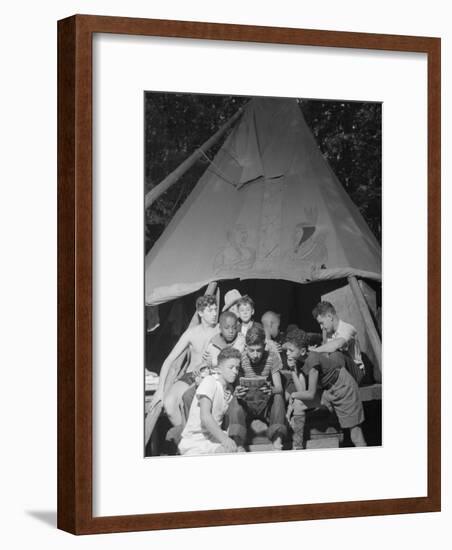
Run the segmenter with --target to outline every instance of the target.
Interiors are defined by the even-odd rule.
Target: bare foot
[[[273,450],[279,451],[283,449],[283,445],[282,442],[281,437],[277,437],[272,443],[273,446]]]

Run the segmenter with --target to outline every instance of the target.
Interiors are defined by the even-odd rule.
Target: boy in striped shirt
[[[244,447],[246,443],[248,428],[251,422],[256,419],[260,419],[268,423],[267,435],[272,442],[274,450],[281,450],[287,430],[285,423],[285,406],[280,371],[282,367],[281,358],[275,350],[266,348],[266,338],[263,326],[255,322],[246,335],[246,347],[242,357],[242,362],[239,374],[243,382],[248,381],[252,382],[249,387],[240,384],[236,387],[235,394],[228,411],[229,423],[229,435],[240,447]],[[252,384],[253,379],[265,378],[265,383],[259,387]]]

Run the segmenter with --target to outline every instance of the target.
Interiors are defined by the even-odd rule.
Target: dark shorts
[[[351,428],[360,425],[364,420],[364,413],[359,394],[358,385],[354,379],[344,367],[339,372],[339,377],[332,387],[322,393],[322,403],[331,409],[332,408],[338,417],[339,423],[342,428]]]
[[[271,395],[264,393],[258,388],[251,387],[246,394],[242,401],[245,405],[249,415],[255,418],[257,418],[265,414],[265,411],[268,406]]]

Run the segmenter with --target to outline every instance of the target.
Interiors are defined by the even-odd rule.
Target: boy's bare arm
[[[309,347],[314,351],[319,352],[332,353],[342,348],[347,342],[346,338],[340,337],[329,341],[317,347]]]
[[[295,369],[292,372],[292,379],[294,383],[297,392],[305,391],[306,389],[306,385],[305,380],[303,374],[298,375],[298,374]]]
[[[224,447],[227,452],[234,452],[237,448],[235,442],[227,436],[216,422],[212,415],[212,401],[206,396],[200,396],[199,399],[201,423],[203,428],[208,431],[213,438]]]
[[[245,337],[240,331],[237,335],[236,341],[234,343],[233,347],[241,352],[243,352],[245,348],[246,343],[245,341]]]
[[[290,396],[294,399],[305,400],[310,400],[314,399],[317,389],[318,378],[319,374],[316,368],[312,368],[309,373],[308,380],[308,389],[306,390],[293,392]]]
[[[282,385],[281,376],[279,371],[275,371],[277,372],[272,373],[272,385],[271,392],[274,394],[283,394],[283,390]]]

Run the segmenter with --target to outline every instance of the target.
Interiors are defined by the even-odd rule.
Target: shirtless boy
[[[196,301],[196,310],[200,320],[200,324],[189,328],[184,332],[162,365],[158,387],[153,399],[152,406],[163,400],[163,404],[169,419],[174,426],[182,424],[182,417],[180,409],[182,396],[186,389],[195,382],[199,372],[199,368],[203,362],[203,355],[212,337],[219,332],[216,322],[217,316],[217,304],[214,296],[208,295],[199,297]],[[165,398],[164,393],[165,382],[172,364],[188,347],[190,352],[189,364],[184,375],[173,384]]]

